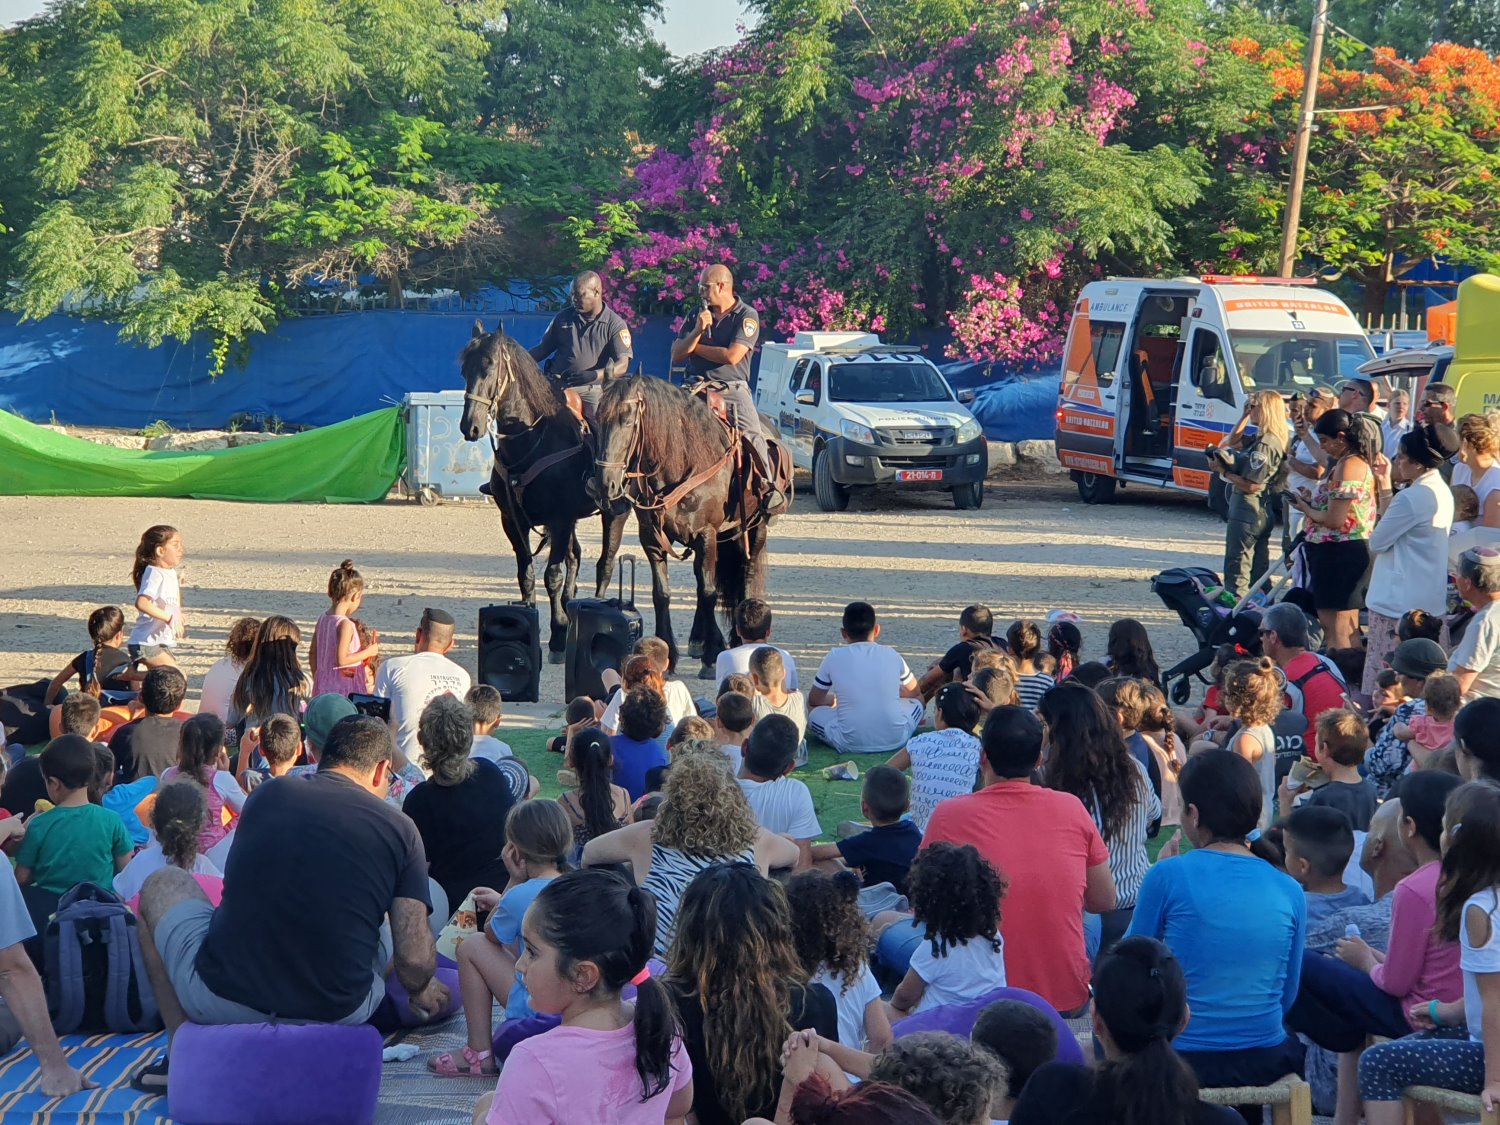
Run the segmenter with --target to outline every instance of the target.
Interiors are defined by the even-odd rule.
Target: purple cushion
[[[502,1065],[514,1047],[523,1040],[539,1035],[551,1030],[560,1025],[560,1016],[553,1014],[543,1014],[520,1019],[506,1020],[496,1028],[492,1042],[492,1053],[497,1065]]]
[[[408,993],[394,972],[387,980],[387,1003],[381,1004],[381,1010],[377,1015],[387,1015],[394,1026],[407,1028],[439,1023],[453,1015],[462,1005],[457,967],[450,969],[439,965],[435,971],[434,978],[446,985],[450,993],[450,1002],[429,1019],[424,1020],[410,1008]],[[383,1027],[386,1021],[372,1017],[372,1022]]]
[[[1026,990],[1011,988],[998,988],[966,1004],[942,1006],[909,1016],[894,1023],[892,1028],[894,1037],[929,1031],[944,1031],[966,1039],[970,1037],[979,1015],[985,1007],[1000,1000],[1015,1000],[1031,1005],[1044,1013],[1053,1022],[1058,1034],[1057,1061],[1084,1066],[1083,1054],[1073,1032],[1057,1011],[1042,997]]]
[[[378,1031],[367,1025],[289,1024],[246,1024],[211,1026],[183,1023],[172,1040],[168,1087],[168,1113],[179,1125],[270,1125],[291,1121],[315,1121],[325,1125],[368,1125],[374,1120],[381,1078],[382,1040]]]

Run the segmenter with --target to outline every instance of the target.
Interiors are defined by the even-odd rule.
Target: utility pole
[[[1328,0],[1316,0],[1311,30],[1308,58],[1285,215],[1278,276],[1293,277],[1302,198],[1311,136],[1314,126],[1318,79],[1328,16]]]

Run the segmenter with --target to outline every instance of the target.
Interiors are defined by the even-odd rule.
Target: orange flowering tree
[[[1297,251],[1307,267],[1323,266],[1364,286],[1366,311],[1382,309],[1391,283],[1425,259],[1436,256],[1492,270],[1500,266],[1500,57],[1442,42],[1411,62],[1382,47],[1357,70],[1327,60],[1319,77],[1317,126],[1311,144]],[[1236,206],[1220,232],[1221,247],[1234,266],[1249,272],[1274,272],[1280,241],[1286,182],[1304,78],[1302,45],[1295,41],[1268,44],[1240,37],[1230,49],[1262,66],[1275,92],[1270,109],[1254,118],[1218,171],[1227,181]]]

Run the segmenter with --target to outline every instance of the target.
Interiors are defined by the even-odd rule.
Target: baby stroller
[[[1176,611],[1199,645],[1199,650],[1163,673],[1163,689],[1174,704],[1185,705],[1190,698],[1193,679],[1208,683],[1203,673],[1213,661],[1215,651],[1224,644],[1236,644],[1249,653],[1259,653],[1259,626],[1263,611],[1287,595],[1291,559],[1305,537],[1299,532],[1283,556],[1249,586],[1249,593],[1235,603],[1216,572],[1198,566],[1165,569],[1152,579],[1152,590],[1168,608]]]

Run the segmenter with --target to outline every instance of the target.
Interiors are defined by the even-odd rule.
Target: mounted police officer
[[[769,482],[775,470],[749,386],[751,355],[760,335],[760,317],[754,308],[736,296],[731,271],[723,265],[711,265],[701,273],[698,289],[706,307],[685,322],[671,352],[672,362],[686,364],[688,390],[697,393],[704,382],[711,382],[724,398],[730,425],[749,438]],[[774,512],[785,505],[785,497],[773,485],[765,499],[767,509]]]
[[[564,388],[575,390],[582,402],[585,417],[591,425],[605,381],[624,374],[632,356],[632,342],[629,328],[620,316],[603,303],[601,278],[591,270],[578,275],[573,281],[570,307],[554,316],[539,344],[528,350],[533,358],[543,365],[544,373]]]

